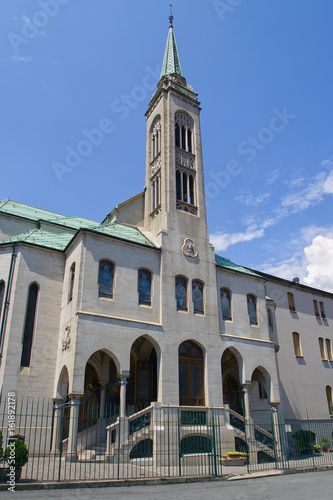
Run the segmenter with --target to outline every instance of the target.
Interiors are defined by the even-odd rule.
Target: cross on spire
[[[170,22],[170,26],[173,26],[173,20],[174,20],[172,8],[172,4],[170,1],[170,14],[169,18]]]

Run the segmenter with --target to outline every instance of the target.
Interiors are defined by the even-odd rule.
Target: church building
[[[216,254],[209,240],[206,212],[200,120],[200,104],[197,93],[188,85],[182,70],[171,17],[160,79],[145,116],[147,121],[145,187],[143,191],[115,207],[102,222],[66,216],[7,200],[0,201],[0,388],[2,397],[14,390],[17,398],[24,396],[49,398],[56,409],[66,402],[71,416],[67,450],[68,460],[75,460],[82,446],[77,425],[82,407],[88,401],[97,408],[101,419],[110,405],[116,413],[118,426],[142,412],[163,412],[163,407],[202,412],[214,409],[220,422],[222,448],[229,449],[234,446],[237,419],[254,425],[273,421],[280,415],[290,419],[302,416],[307,410],[328,417],[333,414],[332,392],[333,382],[333,294],[302,285],[297,278],[289,281],[238,265]],[[98,431],[111,456],[113,442],[107,424]],[[59,436],[53,431],[53,444],[55,451],[59,446]],[[128,445],[129,438],[125,431],[121,444]]]

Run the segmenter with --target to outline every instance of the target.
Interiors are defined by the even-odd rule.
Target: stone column
[[[126,389],[128,382],[129,373],[121,373],[120,376],[120,411],[119,418],[118,437],[120,444],[124,444],[128,438],[128,418],[126,415]]]
[[[61,433],[63,413],[63,407],[65,403],[65,400],[61,398],[53,398],[54,404],[54,412],[53,425],[52,436],[51,453],[56,455],[60,455]]]
[[[243,384],[242,385],[244,408],[245,430],[246,435],[246,439],[249,449],[249,462],[251,465],[257,463],[257,452],[255,439],[254,426],[254,422],[250,415],[249,389],[252,384],[248,382]]]
[[[105,441],[106,435],[105,417],[105,403],[106,385],[101,385],[100,390],[100,397],[99,412],[98,429],[97,438],[98,436],[98,441]]]
[[[272,415],[272,428],[274,440],[274,448],[275,458],[276,462],[283,462],[284,458],[283,453],[283,449],[280,430],[279,424],[278,413],[278,407],[280,404],[280,402],[270,402],[271,409]]]
[[[77,448],[78,428],[79,410],[80,402],[80,398],[84,395],[80,393],[75,393],[69,394],[70,402],[70,412],[69,433],[68,444],[66,458],[67,461],[74,462],[77,460]]]

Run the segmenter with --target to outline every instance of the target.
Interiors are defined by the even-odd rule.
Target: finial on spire
[[[172,4],[170,1],[170,14],[169,18],[170,22],[170,26],[173,26],[173,21],[174,19],[172,9]]]

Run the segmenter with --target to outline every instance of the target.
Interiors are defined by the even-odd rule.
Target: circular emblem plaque
[[[195,258],[196,256],[197,258],[198,253],[195,246],[193,242],[194,241],[189,238],[186,238],[183,243],[182,248],[183,254],[186,256]]]

